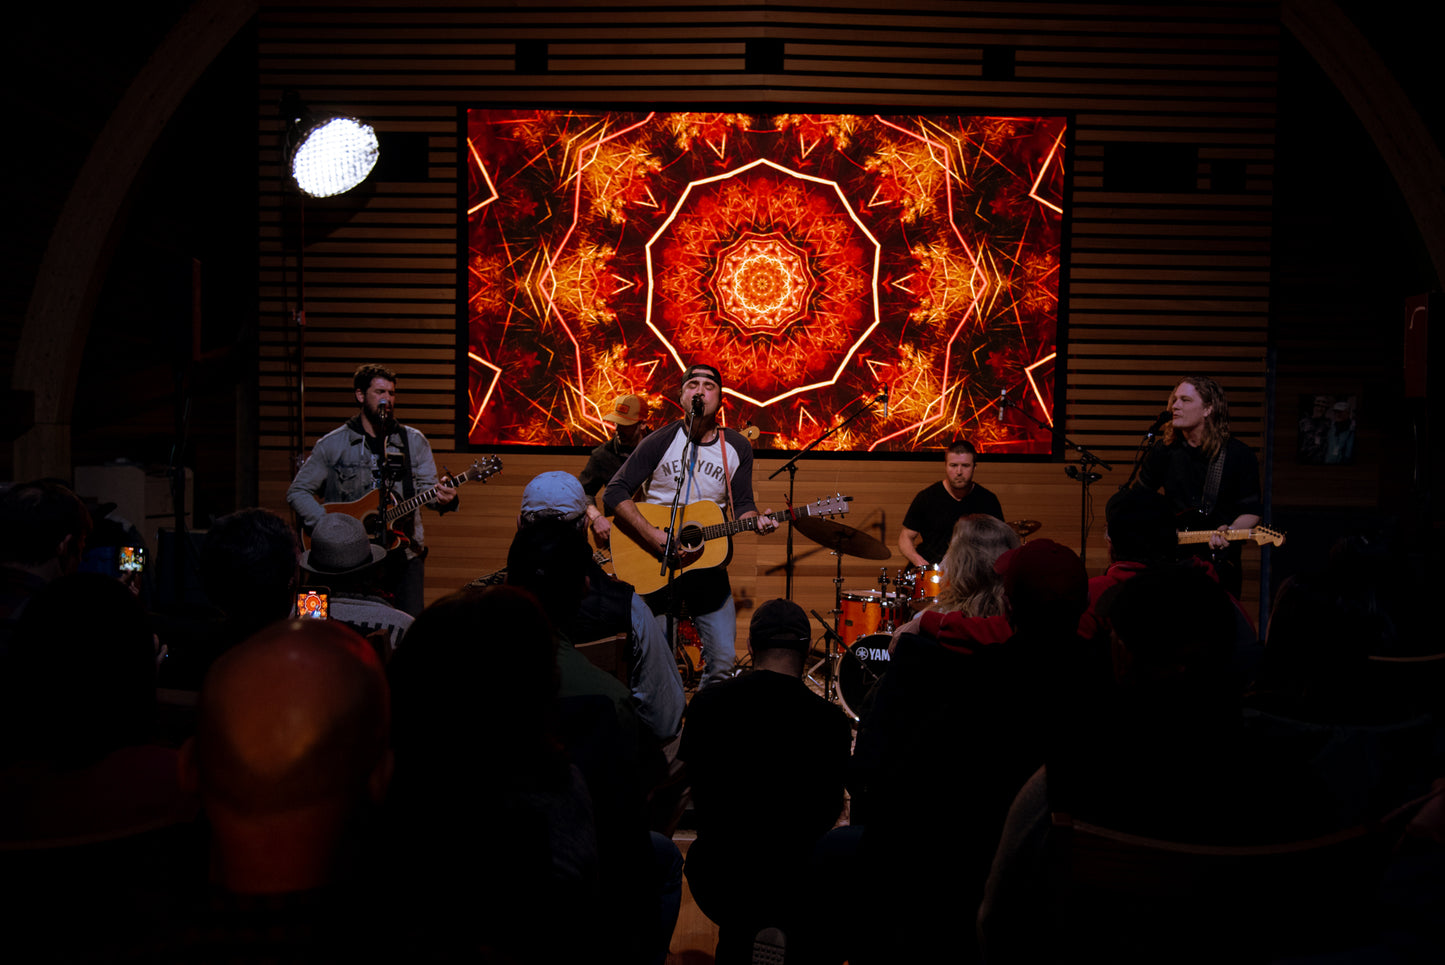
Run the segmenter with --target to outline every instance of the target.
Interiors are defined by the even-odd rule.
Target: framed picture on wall
[[[1297,461],[1302,464],[1348,464],[1354,462],[1357,396],[1351,394],[1329,393],[1315,393],[1298,395],[1298,436]]]

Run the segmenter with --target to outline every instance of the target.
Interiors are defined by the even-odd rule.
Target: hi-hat
[[[1042,525],[1040,521],[1028,519],[1024,519],[1008,522],[1007,525],[1011,527],[1021,539],[1026,538],[1040,529]]]

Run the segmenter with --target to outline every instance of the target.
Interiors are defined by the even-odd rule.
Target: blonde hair
[[[1187,383],[1194,387],[1202,404],[1212,409],[1209,415],[1205,417],[1202,425],[1203,435],[1202,450],[1205,456],[1211,458],[1228,442],[1230,431],[1227,399],[1223,389],[1215,380],[1200,376],[1191,376],[1180,379],[1171,391],[1168,407],[1172,409],[1179,386]],[[1164,444],[1172,444],[1177,435],[1172,424],[1167,424],[1162,437]]]
[[[1022,545],[1019,536],[1009,525],[989,515],[974,514],[960,518],[955,525],[948,549],[941,563],[945,580],[934,609],[946,612],[957,611],[970,616],[991,616],[1004,614],[1002,581],[993,568],[995,562],[1004,552]]]

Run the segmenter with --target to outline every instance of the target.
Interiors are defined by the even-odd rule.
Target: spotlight
[[[289,157],[291,175],[300,190],[311,197],[331,197],[349,191],[365,180],[375,166],[379,156],[379,142],[373,127],[353,117],[335,116],[317,121],[301,132]]]

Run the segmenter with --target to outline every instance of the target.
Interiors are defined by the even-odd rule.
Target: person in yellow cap
[[[612,424],[615,430],[611,438],[593,450],[585,467],[579,477],[585,494],[595,505],[597,495],[607,484],[650,428],[644,423],[648,413],[647,401],[635,394],[626,394],[615,400],[612,410],[602,416],[603,420]],[[601,510],[588,511],[589,522],[596,522],[591,518],[601,514]]]

